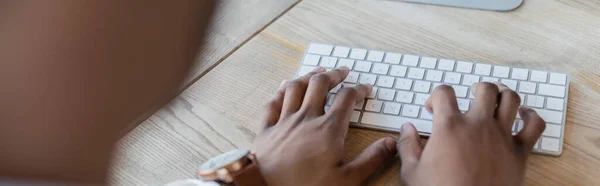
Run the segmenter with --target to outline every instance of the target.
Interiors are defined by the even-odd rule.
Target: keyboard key
[[[334,100],[336,96],[335,94],[329,94],[327,98],[327,102],[326,105],[330,106],[332,105]]]
[[[501,83],[505,85],[510,89],[514,91],[517,91],[517,84],[518,82],[514,80],[504,79],[503,80],[502,78]]]
[[[492,83],[499,82],[499,79],[498,78],[488,77],[484,76],[483,78],[482,76],[481,82],[488,82]]]
[[[384,56],[384,52],[371,50],[371,51],[368,52],[367,60],[370,61],[378,62],[382,62]]]
[[[388,73],[389,65],[387,64],[379,63],[375,63],[373,66],[372,72],[377,74],[386,75]]]
[[[394,116],[374,113],[364,113],[361,120],[361,123],[371,125],[392,129],[399,130],[403,124],[409,122],[415,126],[419,132],[424,133],[430,134],[432,131],[432,122],[430,121],[410,118],[398,116]]]
[[[461,77],[462,75],[458,73],[450,72],[446,72],[445,74],[444,83],[456,84],[460,84]]]
[[[348,69],[353,69],[354,64],[354,60],[346,59],[339,59],[338,62],[338,67],[340,67],[344,66],[350,68]]]
[[[519,90],[518,92],[533,94],[535,94],[537,85],[536,83],[527,82],[521,81],[519,84]]]
[[[454,60],[442,59],[440,59],[439,62],[437,69],[442,70],[448,71],[452,71],[454,70],[454,66],[455,62]]]
[[[429,93],[431,85],[431,83],[430,82],[420,81],[415,81],[415,83],[413,91],[417,92],[428,93]]]
[[[520,105],[524,105],[525,101],[526,101],[525,96],[525,94],[518,93],[519,96],[521,101],[520,104]]]
[[[366,102],[365,109],[367,111],[376,112],[380,112],[382,107],[383,102],[376,100],[370,99]]]
[[[311,66],[301,66],[298,71],[298,76],[303,76],[314,70],[317,67]]]
[[[433,115],[427,111],[425,107],[421,107],[421,114],[420,118],[424,119],[431,120],[433,119]]]
[[[563,123],[563,113],[561,112],[548,110],[532,108],[534,110],[539,114],[542,119],[543,119],[548,123],[552,123],[559,124]]]
[[[441,82],[442,80],[443,73],[442,71],[434,70],[427,70],[426,80],[431,81]]]
[[[407,67],[396,65],[392,65],[389,75],[393,76],[402,77],[406,76],[407,68]]]
[[[333,46],[329,45],[321,44],[311,43],[309,47],[307,51],[307,52],[312,54],[327,55],[327,56],[330,55],[333,49]]]
[[[377,86],[389,88],[391,88],[393,87],[395,78],[387,76],[379,76],[377,83]]]
[[[469,108],[470,104],[470,100],[466,99],[457,99],[458,106],[459,110],[463,111],[467,111]]]
[[[371,68],[372,64],[371,62],[363,61],[357,61],[354,68],[355,71],[364,72],[369,72]]]
[[[353,59],[364,60],[366,56],[367,52],[367,50],[363,49],[351,49],[350,58]]]
[[[538,93],[539,95],[543,95],[557,97],[561,98],[565,97],[565,88],[564,86],[560,86],[545,84],[540,84],[539,86]]]
[[[493,75],[494,77],[507,78],[509,77],[510,69],[509,67],[499,66],[494,66]]]
[[[404,55],[404,58],[402,60],[402,64],[406,66],[412,66],[416,67],[418,64],[419,58],[418,56],[410,55]]]
[[[418,116],[420,108],[419,106],[411,105],[404,105],[403,110],[402,108],[402,113],[401,115],[403,116],[415,118]]]
[[[394,101],[395,93],[396,91],[391,89],[387,89],[381,88],[378,91],[378,99],[382,100],[393,101]]]
[[[350,71],[348,75],[344,81],[344,82],[351,83],[357,83],[359,78],[360,73],[352,71]]]
[[[342,86],[342,88],[349,88],[354,87],[357,85],[355,84],[347,83],[343,83]]]
[[[393,86],[397,89],[406,90],[411,90],[413,82],[413,80],[401,78],[396,78],[395,86]]]
[[[333,52],[332,56],[344,58],[347,58],[350,52],[350,48],[346,47],[342,47],[336,46]]]
[[[540,148],[539,145],[541,137],[535,142],[537,143],[535,143],[533,148],[535,149],[539,149]]]
[[[486,76],[490,76],[491,71],[491,67],[493,66],[486,64],[476,64],[475,67],[475,74],[480,75]]]
[[[360,113],[362,112],[359,111],[353,111],[352,116],[351,114],[350,122],[357,123],[360,117]]]
[[[407,76],[408,78],[417,79],[422,79],[424,78],[425,70],[426,69],[416,68],[409,68],[408,74]]]
[[[527,95],[527,106],[541,108],[543,108],[544,104],[544,98],[543,96]]]
[[[475,95],[473,94],[472,90],[470,90],[468,96],[469,94],[469,99],[475,99]]]
[[[550,73],[550,79],[549,83],[551,84],[562,85],[566,85],[566,74],[554,73]]]
[[[399,115],[400,111],[401,104],[393,102],[385,102],[384,105],[383,113],[388,114]]]
[[[364,101],[364,100],[357,103],[356,104],[354,108],[356,110],[362,110],[362,109],[364,105]]]
[[[429,94],[425,94],[417,93],[415,99],[414,104],[421,105],[425,105],[426,102],[430,95]]]
[[[385,56],[384,62],[386,63],[393,64],[400,64],[400,59],[401,61],[402,56],[401,54],[388,52]]]
[[[435,69],[437,63],[437,59],[436,58],[426,57],[422,57],[420,63],[419,67],[431,69]]]
[[[472,71],[472,69],[473,63],[469,62],[459,61],[457,63],[456,70],[457,72],[466,73],[471,73]]]
[[[547,72],[532,70],[531,75],[531,81],[539,82],[544,83],[546,83],[548,74],[547,73]]]
[[[512,70],[511,79],[523,80],[527,80],[528,79],[528,75],[529,71],[526,69],[517,68],[513,68]]]
[[[337,58],[333,57],[322,57],[321,61],[319,65],[320,66],[327,68],[333,68],[335,67],[337,62]]]
[[[480,77],[475,75],[465,74],[463,78],[463,82],[462,85],[472,86],[474,84],[479,82]]]
[[[375,85],[376,79],[377,81],[377,76],[372,74],[362,73],[359,78],[359,83],[362,84],[366,84]]]
[[[396,101],[398,102],[405,103],[412,103],[414,95],[414,93],[413,92],[397,91]]]
[[[311,54],[307,54],[304,59],[303,62],[304,66],[305,65],[317,66],[320,60],[320,56]]]
[[[465,98],[467,95],[468,91],[468,87],[462,86],[454,85],[451,87],[453,87],[456,97],[463,98]]]
[[[558,152],[559,151],[559,147],[560,143],[559,139],[546,137],[541,137],[541,148],[542,150]]]
[[[546,124],[546,127],[543,133],[541,134],[544,136],[546,136],[560,138],[562,129],[560,125],[550,124]]]
[[[546,100],[546,108],[554,110],[562,111],[564,108],[564,100],[562,99],[548,97]]]
[[[341,89],[342,85],[341,83],[339,84],[332,89],[331,88],[330,93],[336,93]]]
[[[438,86],[443,85],[445,84],[440,83],[433,83],[432,90],[433,92]]]

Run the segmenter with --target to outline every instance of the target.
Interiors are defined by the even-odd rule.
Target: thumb
[[[352,180],[352,182],[357,183],[361,182],[365,180],[379,167],[387,160],[392,158],[397,153],[396,146],[396,141],[391,138],[387,137],[379,140],[375,142],[368,147],[352,161],[347,164],[343,167],[343,172],[346,174],[347,178]]]
[[[397,148],[399,152],[401,160],[401,173],[403,176],[408,174],[414,170],[419,161],[421,155],[422,149],[419,140],[419,135],[416,129],[412,123],[404,123],[401,128],[400,137],[397,143]]]

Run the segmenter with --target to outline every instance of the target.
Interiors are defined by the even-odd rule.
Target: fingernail
[[[326,69],[323,68],[325,67],[319,66],[317,67],[312,71],[315,72],[320,72]]]
[[[280,84],[277,90],[280,91],[284,88],[286,83],[287,83],[287,80],[283,80]]]
[[[349,71],[350,69],[348,67],[344,66],[337,68],[344,71]]]
[[[391,154],[396,154],[397,152],[397,144],[395,140],[390,138],[386,138],[384,142],[388,150]]]

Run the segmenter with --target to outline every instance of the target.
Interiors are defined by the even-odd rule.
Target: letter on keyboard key
[[[493,76],[503,78],[507,78],[509,77],[510,69],[508,67],[500,66],[494,66]]]
[[[543,133],[541,134],[544,136],[546,136],[560,138],[561,134],[561,127],[560,125],[550,124],[546,124],[546,127]]]
[[[385,56],[385,60],[384,61],[385,63],[394,64],[400,64],[400,59],[401,61],[402,56],[401,54],[388,52]]]
[[[407,68],[403,66],[396,65],[392,65],[390,72],[390,75],[393,76],[402,77],[406,76]]]
[[[505,85],[512,90],[515,91],[517,90],[517,81],[513,80],[503,79],[502,78],[501,83]]]
[[[566,74],[554,73],[550,73],[550,79],[549,83],[553,84],[562,85],[566,85],[566,78],[567,80]]]
[[[354,65],[354,60],[346,59],[339,59],[338,63],[338,67],[340,67],[344,66],[350,68],[348,69],[352,69]]]
[[[321,66],[327,68],[333,68],[335,67],[337,62],[337,58],[331,57],[323,57],[321,60],[321,62],[319,66]]]
[[[404,108],[402,110],[402,116],[405,116],[415,118],[418,116],[420,108],[419,106],[411,105],[404,105]]]
[[[413,80],[401,78],[397,78],[395,83],[395,87],[396,89],[407,90],[411,90],[412,86]]]
[[[375,85],[376,79],[377,81],[377,77],[376,75],[363,73],[363,74],[360,75],[359,79],[359,83],[364,84],[366,84]]]
[[[350,122],[357,123],[360,117],[360,111],[353,111],[352,116],[351,114]]]
[[[357,61],[355,65],[354,71],[355,69],[355,71],[364,72],[369,72],[371,68],[372,63],[371,62],[363,61]]]
[[[416,93],[415,104],[420,105],[425,105],[426,102],[430,95],[428,94],[422,94],[418,93],[417,95]]]
[[[560,112],[547,110],[541,109],[531,108],[534,110],[539,114],[542,119],[543,119],[548,123],[562,124],[563,120],[563,113]]]
[[[344,47],[336,46],[333,52],[332,56],[344,58],[348,57],[350,50],[350,48],[346,47]]]
[[[469,62],[459,61],[457,63],[456,70],[457,72],[466,73],[471,73],[472,71],[472,69],[473,63]]]
[[[385,102],[384,105],[384,109],[383,113],[389,114],[398,115],[400,111],[401,104],[392,102]]]
[[[348,75],[344,81],[344,82],[351,83],[357,83],[359,78],[360,73],[352,71],[350,71]]]
[[[557,110],[562,111],[564,106],[564,100],[562,99],[548,97],[546,101],[546,108],[554,110]]]
[[[526,69],[517,68],[513,68],[512,74],[511,75],[511,79],[523,80],[527,80],[528,79],[528,75],[529,71]]]
[[[409,78],[416,79],[423,79],[425,72],[425,70],[420,68],[409,68],[408,75],[407,77]]]
[[[565,95],[565,88],[564,86],[560,86],[544,84],[540,84],[539,87],[538,94],[541,95],[551,96],[556,97],[563,98]]]
[[[467,97],[468,87],[462,86],[454,85],[452,86],[455,92],[456,97],[463,98]]]
[[[304,66],[305,65],[317,66],[320,60],[320,56],[311,54],[307,54],[304,59],[303,62]]]
[[[397,91],[397,95],[396,100],[397,102],[406,103],[412,103],[414,95],[414,93],[413,92]]]
[[[373,100],[371,99],[367,101],[365,108],[366,111],[376,112],[380,112],[382,107],[383,102],[377,100]]]
[[[353,59],[364,60],[366,56],[367,50],[363,49],[352,49],[350,54],[350,58]]]
[[[476,64],[475,67],[475,74],[480,75],[489,76],[491,71],[491,65],[485,64]]]
[[[432,70],[427,70],[426,80],[431,81],[441,82],[443,74],[443,72],[442,71]]]
[[[402,61],[402,64],[406,66],[412,66],[416,67],[418,63],[419,59],[419,57],[418,56],[410,55],[404,55],[404,57]]]
[[[536,90],[536,83],[528,82],[521,81],[520,84],[519,88],[519,92],[525,93],[534,94]]]
[[[435,58],[427,57],[423,57],[421,58],[421,62],[419,66],[419,67],[431,69],[435,69],[437,61],[437,59]]]
[[[395,90],[389,89],[380,88],[378,94],[378,99],[382,100],[393,101],[395,96]]]
[[[419,132],[429,134],[431,134],[432,130],[432,122],[430,121],[410,118],[380,114],[364,112],[361,123],[371,125],[392,129],[399,130],[404,123],[409,122],[413,124]]]
[[[450,72],[446,72],[445,76],[444,83],[456,84],[460,84],[461,77],[462,75],[458,73]]]
[[[387,76],[379,76],[377,83],[377,86],[389,88],[391,88],[393,87],[395,78]]]
[[[559,139],[546,137],[542,137],[541,140],[541,149],[543,150],[557,152],[559,151],[560,142]]]
[[[454,60],[442,59],[440,59],[439,62],[437,69],[442,70],[448,71],[452,71],[454,70],[454,66],[455,62]]]
[[[312,43],[309,47],[307,51],[308,51],[308,53],[323,55],[330,55],[333,49],[333,46],[329,45],[322,44]]]
[[[384,56],[384,52],[379,51],[375,51],[371,50],[373,51],[369,51],[367,58],[367,60],[376,62],[380,62],[382,61]]]
[[[422,81],[415,81],[415,85],[413,91],[425,93],[429,93],[431,85],[431,83],[430,82]]]
[[[387,64],[380,63],[376,63],[373,66],[373,68],[372,72],[377,74],[386,75],[388,73],[389,65]]]

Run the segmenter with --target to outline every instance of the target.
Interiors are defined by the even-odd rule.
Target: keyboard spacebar
[[[419,132],[431,134],[432,130],[432,122],[427,120],[422,120],[411,118],[396,116],[387,115],[367,112],[364,112],[361,121],[362,124],[366,124],[395,129],[399,130],[402,125],[407,122],[411,123],[416,127]]]

